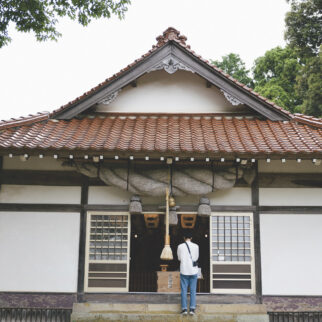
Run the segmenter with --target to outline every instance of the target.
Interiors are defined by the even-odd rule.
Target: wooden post
[[[255,208],[253,213],[254,227],[254,242],[255,264],[255,270],[256,292],[256,303],[261,304],[262,302],[262,289],[261,266],[261,254],[260,231],[260,224],[259,201],[259,191],[258,168],[258,161],[256,161],[255,166],[256,175],[251,187],[252,191],[252,204]]]
[[[77,302],[84,302],[84,283],[85,263],[85,258],[86,236],[86,227],[87,215],[86,206],[88,202],[88,189],[89,183],[87,177],[84,177],[84,181],[81,188],[81,201],[80,224],[79,247],[78,271],[77,296]]]

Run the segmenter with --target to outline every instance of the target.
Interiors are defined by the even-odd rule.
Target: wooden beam
[[[50,212],[81,212],[82,208],[87,211],[91,210],[96,211],[108,211],[125,212],[129,210],[129,205],[98,205],[94,204],[90,205],[86,204],[82,205],[74,204],[47,204],[5,203],[0,203],[0,211],[24,211],[43,212],[41,211]],[[259,206],[258,210],[260,214],[322,214],[322,206]],[[213,212],[254,212],[258,208],[255,206],[232,206],[219,205],[210,207]],[[198,206],[194,205],[182,205],[177,212],[179,213],[184,212],[197,212]],[[143,205],[143,212],[164,212],[160,207],[156,205]]]
[[[260,206],[259,208],[260,214],[322,214],[322,206]]]
[[[130,210],[128,205],[103,205],[91,204],[89,205],[85,205],[85,208],[88,212],[89,210],[96,211],[117,211],[122,212]],[[250,212],[254,211],[255,207],[253,206],[236,206],[216,205],[212,205],[210,209],[214,212],[232,212],[236,211],[241,212]],[[164,206],[154,205],[143,205],[143,212],[165,212]],[[177,211],[177,213],[188,212],[193,212],[197,213],[198,205],[180,205],[180,207]]]
[[[77,204],[34,204],[18,203],[20,204],[14,203],[0,203],[0,211],[19,212],[80,212],[81,210],[81,206]]]
[[[91,185],[106,185],[98,178],[89,178],[75,171],[54,171],[32,170],[2,170],[0,173],[0,179],[2,184],[29,185],[61,186],[81,186],[84,181],[89,181]]]
[[[0,170],[0,184],[30,185],[62,186],[81,186],[83,183],[88,181],[89,185],[98,186],[107,185],[98,178],[89,178],[75,171],[59,171],[37,170]],[[259,188],[288,188],[311,187],[313,188],[322,187],[322,173],[259,173]],[[237,180],[235,187],[244,187],[249,186],[242,180]],[[142,163],[142,165],[146,165],[146,161]],[[140,164],[140,162],[136,162],[136,164]]]

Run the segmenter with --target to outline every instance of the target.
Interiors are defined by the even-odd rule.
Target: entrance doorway
[[[183,237],[184,229],[182,226],[181,214],[178,215],[178,224],[175,226],[170,226],[170,235],[171,247],[174,259],[170,261],[161,260],[160,257],[164,244],[165,229],[164,220],[164,214],[158,214],[158,223],[154,228],[147,225],[143,215],[131,215],[131,228],[130,271],[129,292],[158,292],[157,272],[161,270],[160,265],[164,264],[168,265],[167,270],[172,272],[179,271],[180,263],[177,257],[177,248],[179,244],[183,242]],[[202,279],[198,280],[197,293],[210,293],[210,266],[209,217],[204,217],[196,216],[196,220],[193,232],[193,241],[199,245],[199,258],[198,263],[202,270]]]

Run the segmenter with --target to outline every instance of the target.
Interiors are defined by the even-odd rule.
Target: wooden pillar
[[[255,208],[253,213],[254,229],[254,245],[255,261],[256,295],[256,303],[261,304],[262,302],[262,289],[261,266],[261,254],[260,231],[260,224],[259,201],[259,191],[258,168],[258,161],[256,161],[255,166],[256,175],[254,180],[252,184],[252,204]]]
[[[0,192],[1,190],[2,181],[2,177],[3,163],[3,158],[4,157],[0,156]]]
[[[81,191],[81,201],[80,224],[79,249],[78,268],[78,272],[77,295],[77,302],[84,302],[84,281],[85,259],[86,236],[86,219],[87,217],[86,206],[88,203],[88,190],[89,184],[88,177],[84,177],[84,180],[82,184]]]

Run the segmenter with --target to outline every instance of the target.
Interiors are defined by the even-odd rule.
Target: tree
[[[249,87],[253,87],[253,83],[251,78],[249,76],[249,70],[247,70],[245,64],[242,60],[238,54],[230,53],[230,54],[223,56],[221,61],[217,60],[211,60],[211,63],[217,67],[223,70],[223,71]]]
[[[286,25],[285,38],[290,46],[298,50],[301,57],[314,56],[318,54],[320,46],[322,42],[322,0],[286,0],[291,3],[291,10],[286,15],[285,21]]]
[[[285,21],[286,25],[285,38],[290,46],[298,55],[302,65],[297,77],[295,89],[296,95],[302,98],[301,112],[318,117],[322,117],[322,59],[321,54],[322,32],[322,0],[288,0],[291,4],[291,11],[287,13]]]
[[[303,99],[302,109],[306,114],[315,116],[322,117],[322,55],[321,50],[318,56],[307,59],[305,66],[301,69],[301,73],[297,77],[296,91]]]
[[[121,20],[123,17],[131,0],[6,0],[0,2],[0,48],[8,44],[11,40],[8,31],[9,24],[14,23],[18,31],[25,32],[34,32],[38,41],[53,40],[57,40],[61,35],[56,28],[56,24],[59,18],[66,16],[73,20],[77,19],[81,25],[86,26],[90,23],[92,19],[105,18],[110,18],[112,14],[117,15]]]
[[[254,65],[253,70],[254,82],[255,86],[254,90],[265,97],[266,97],[273,101],[277,104],[292,112],[301,112],[300,106],[302,102],[301,98],[297,93],[295,87],[298,73],[301,69],[301,65],[297,56],[293,49],[287,46],[286,48],[276,47],[266,52],[265,55],[256,59]]]

